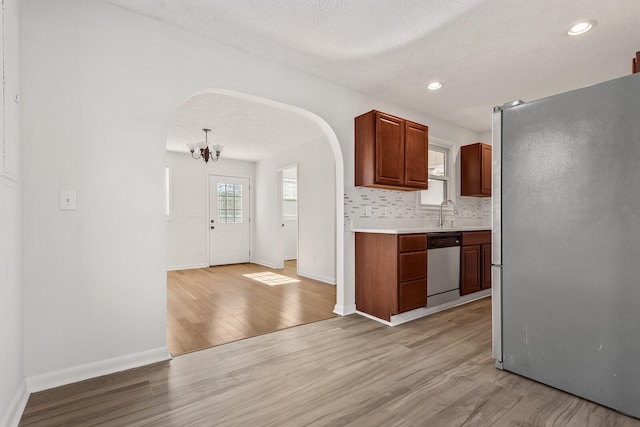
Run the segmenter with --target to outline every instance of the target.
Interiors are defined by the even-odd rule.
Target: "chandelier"
[[[207,164],[210,159],[213,162],[217,162],[223,149],[223,146],[219,144],[214,144],[210,150],[208,143],[208,133],[212,130],[208,129],[202,129],[205,133],[205,140],[197,143],[188,143],[187,146],[192,155],[193,159],[198,159],[202,158]],[[199,154],[195,154],[196,150],[199,150]],[[213,153],[215,153],[215,158],[213,157]]]

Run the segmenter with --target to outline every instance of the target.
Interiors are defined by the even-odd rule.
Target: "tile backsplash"
[[[434,207],[428,208],[421,207],[418,202],[419,192],[409,192],[358,187],[348,188],[344,198],[344,213],[345,231],[355,228],[388,228],[392,229],[403,228],[434,227],[438,226],[439,209]],[[491,226],[491,198],[458,197],[455,204],[455,213],[445,207],[444,214],[446,226]]]

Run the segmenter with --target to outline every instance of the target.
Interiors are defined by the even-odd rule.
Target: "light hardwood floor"
[[[250,337],[294,326],[335,317],[333,311],[336,299],[336,290],[335,286],[296,275],[296,260],[286,261],[284,270],[275,270],[254,264],[239,264],[168,272],[167,289],[167,341],[171,354],[175,356]]]
[[[554,389],[495,368],[491,358],[490,303],[489,298],[392,328],[357,315],[329,319],[177,357],[170,361],[103,377],[31,395],[20,426],[81,425],[132,426],[455,426],[640,426],[640,421]]]

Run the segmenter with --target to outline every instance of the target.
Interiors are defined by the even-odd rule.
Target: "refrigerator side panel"
[[[504,110],[502,117],[502,346],[503,368],[640,418],[640,317],[637,306],[640,299],[640,98],[640,73]]]
[[[502,290],[501,283],[501,253],[502,249],[501,240],[501,190],[501,147],[502,125],[502,110],[497,106],[493,113],[492,130],[492,266],[491,270],[492,278],[492,354],[497,368],[502,369],[502,305],[501,294]]]
[[[502,200],[501,196],[502,188],[501,150],[502,140],[502,110],[497,106],[493,113],[492,124],[492,265],[501,265],[502,261],[501,257],[502,253],[501,236],[502,228],[501,224]]]
[[[492,284],[492,354],[496,367],[503,370],[502,330],[502,300],[501,296],[502,280],[502,268],[497,266],[492,266],[491,270]]]

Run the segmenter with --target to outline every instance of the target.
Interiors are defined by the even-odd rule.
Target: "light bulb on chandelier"
[[[212,130],[204,128],[206,129],[202,129],[205,133],[205,140],[197,143],[188,143],[187,146],[192,155],[193,159],[198,159],[202,158],[207,164],[210,160],[213,162],[217,162],[223,149],[223,146],[219,144],[214,144],[210,149],[208,143],[208,133]],[[199,154],[195,154],[196,150],[198,150]]]

